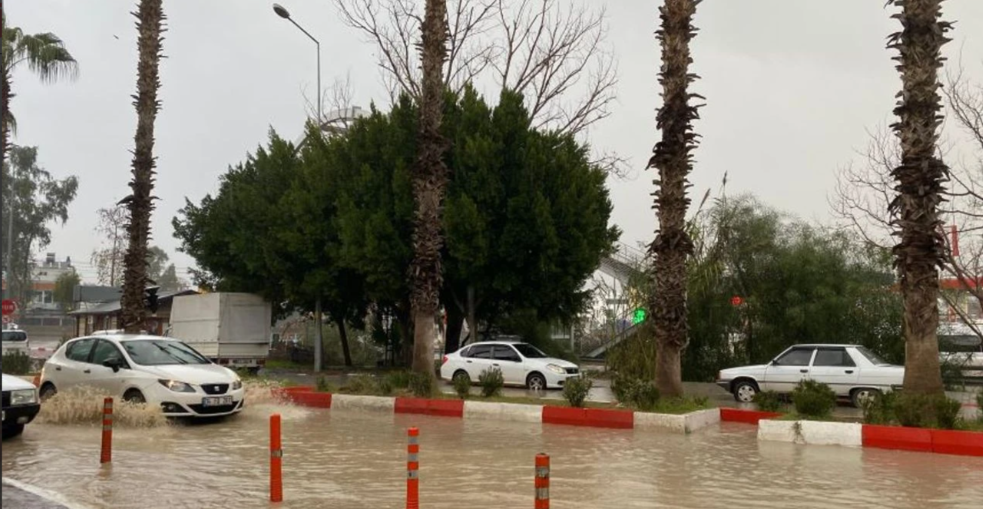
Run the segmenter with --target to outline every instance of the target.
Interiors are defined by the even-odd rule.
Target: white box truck
[[[269,353],[271,333],[272,306],[258,295],[242,293],[229,293],[219,292],[175,297],[171,308],[169,336],[182,340],[218,364],[255,371],[264,365]]]

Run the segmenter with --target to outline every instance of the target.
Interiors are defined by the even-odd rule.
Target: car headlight
[[[13,406],[34,404],[38,402],[37,389],[27,389],[25,390],[15,390],[10,392],[10,405]]]
[[[170,390],[175,392],[188,393],[192,393],[196,392],[193,386],[189,384],[182,382],[172,380],[158,379],[159,383]]]
[[[241,389],[243,385],[241,379],[237,378],[236,378],[232,385],[232,390],[237,390]]]
[[[553,364],[547,364],[547,369],[557,374],[564,374],[566,373],[565,369],[560,366]]]

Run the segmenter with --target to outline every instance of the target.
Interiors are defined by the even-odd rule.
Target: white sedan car
[[[466,377],[472,383],[477,381],[484,370],[496,368],[500,369],[506,385],[524,386],[532,390],[541,390],[553,388],[562,388],[567,379],[580,376],[579,366],[570,362],[550,357],[535,347],[527,343],[512,341],[491,341],[476,343],[444,356],[440,370],[441,379],[450,380]]]
[[[40,406],[37,388],[32,384],[15,376],[2,374],[2,438],[6,439],[15,437],[21,434],[25,425],[31,422],[39,412]]]
[[[173,417],[210,417],[239,413],[244,407],[244,391],[241,380],[235,372],[215,364],[184,343],[172,338],[143,335],[112,334],[78,338],[68,341],[58,349],[43,367],[40,382],[40,395],[43,400],[71,387],[89,386],[125,401],[160,405],[165,415]]]
[[[816,344],[812,345],[796,345],[787,349],[768,364],[727,369],[719,372],[716,383],[733,394],[737,402],[752,402],[758,391],[774,391],[780,393],[790,393],[799,382],[807,378],[829,385],[839,397],[848,398],[858,408],[866,398],[900,388],[903,384],[904,367],[889,364],[863,346],[851,345]]]

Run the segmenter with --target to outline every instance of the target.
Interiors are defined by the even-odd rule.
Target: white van
[[[2,354],[5,355],[17,351],[29,356],[30,354],[30,344],[28,336],[26,332],[22,330],[13,328],[2,329]]]

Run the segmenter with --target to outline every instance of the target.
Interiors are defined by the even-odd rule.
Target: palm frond
[[[63,41],[51,32],[24,36],[17,43],[14,53],[24,59],[27,63],[29,68],[38,75],[42,82],[48,83],[56,81],[62,78],[75,79],[78,74],[78,66],[76,60],[64,46]]]

